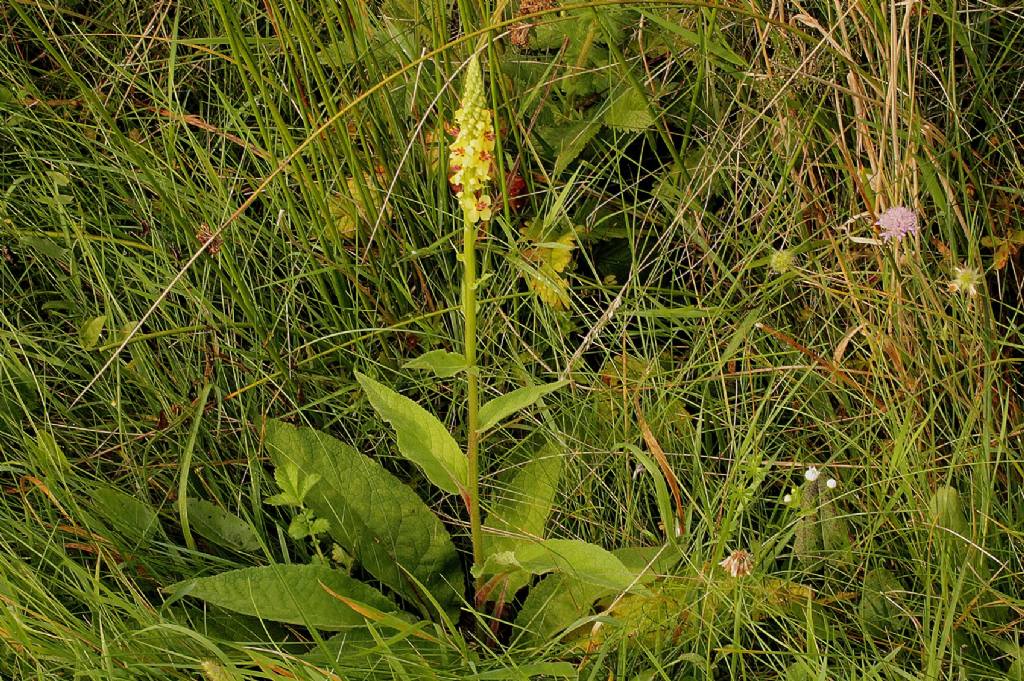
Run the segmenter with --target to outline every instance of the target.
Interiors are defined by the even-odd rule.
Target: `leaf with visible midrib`
[[[356,377],[377,413],[391,424],[396,432],[399,451],[406,458],[421,468],[428,479],[439,488],[450,493],[457,494],[467,487],[468,464],[457,443],[442,423],[417,403],[369,377],[357,372]]]
[[[430,591],[438,601],[454,612],[464,591],[463,575],[455,548],[448,533],[439,519],[413,491],[375,461],[334,438],[311,428],[297,427],[271,420],[266,424],[266,442],[271,459],[276,467],[289,462],[305,474],[317,474],[322,476],[305,497],[305,505],[330,523],[328,531],[334,540],[354,556],[369,573],[410,600],[419,601],[419,596],[403,570],[407,571]]]
[[[398,607],[373,587],[352,578],[341,571],[320,565],[270,565],[234,570],[212,576],[183,581],[171,586],[169,590],[182,591],[187,595],[236,612],[269,620],[326,629],[335,629],[365,625],[364,617],[329,593],[324,587],[335,593],[382,611],[397,612]]]

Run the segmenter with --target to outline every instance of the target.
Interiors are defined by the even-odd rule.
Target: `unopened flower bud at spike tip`
[[[470,59],[467,65],[462,101],[463,108],[470,106],[483,107],[483,86],[482,71],[477,56],[473,55]]]

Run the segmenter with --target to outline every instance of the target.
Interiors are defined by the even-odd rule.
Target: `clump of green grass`
[[[1024,664],[1015,631],[1022,611],[1019,354],[1022,29],[1011,9],[985,6],[961,12],[936,2],[718,6],[580,4],[517,18],[518,4],[228,2],[208,3],[73,3],[51,10],[16,1],[0,13],[0,301],[0,604],[0,665],[11,678],[253,678],[286,672],[297,677],[464,678],[468,673],[596,678],[1014,678]],[[502,613],[487,606],[431,651],[420,638],[379,628],[349,642],[343,666],[321,631],[231,613],[164,590],[183,579],[273,563],[346,562],[322,536],[289,537],[293,514],[265,501],[278,491],[259,429],[267,415],[319,428],[373,456],[437,510],[465,555],[471,550],[466,511],[394,454],[354,375],[366,370],[430,407],[449,427],[462,423],[464,388],[400,369],[430,349],[459,350],[462,327],[458,206],[448,186],[446,125],[457,105],[457,71],[481,35],[491,38],[483,60],[498,136],[494,219],[480,245],[478,340],[484,400],[529,382],[569,379],[570,386],[488,438],[481,487],[498,504],[527,463],[533,437],[556,441],[563,470],[548,536],[588,540],[609,549],[670,544],[676,563],[661,570],[650,600],[609,597],[560,626],[555,601],[509,593]],[[897,204],[915,211],[921,230],[897,243],[882,243],[873,222]],[[753,552],[753,574],[732,579],[716,564],[738,548]],[[831,476],[827,506],[784,502],[795,486],[805,502]],[[555,624],[540,637],[522,628],[524,610]],[[823,538],[808,558],[796,545],[800,533]],[[533,24],[518,47],[506,31],[525,21]],[[825,471],[807,496],[807,466]],[[830,550],[825,526],[846,536]]]

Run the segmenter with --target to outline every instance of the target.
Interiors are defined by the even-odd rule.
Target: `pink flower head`
[[[917,215],[911,210],[903,206],[895,206],[883,212],[876,223],[881,229],[880,236],[886,241],[894,239],[898,241],[908,235],[918,233],[918,222]]]
[[[733,578],[743,577],[751,574],[754,564],[754,558],[751,553],[743,549],[739,549],[734,551],[728,556],[718,563]]]

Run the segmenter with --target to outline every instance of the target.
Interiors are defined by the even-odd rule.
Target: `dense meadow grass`
[[[0,676],[6,679],[788,679],[1024,679],[1024,542],[1021,255],[1024,244],[1024,12],[1015,1],[662,2],[441,0],[8,0],[0,4]],[[491,219],[480,222],[475,254],[476,366],[467,373],[404,366],[418,357],[467,354],[464,216],[449,184],[449,150],[470,55],[478,54],[494,124]],[[392,434],[409,404],[386,411],[376,384],[419,402],[465,444],[469,377],[480,382],[481,400],[562,381],[481,434],[478,495],[433,476]],[[353,541],[324,493],[370,467],[386,485],[345,501],[360,513],[430,523],[452,546],[445,581],[467,585],[440,596],[410,565],[374,563],[384,550]],[[260,569],[315,572],[315,588],[296,596],[300,581],[249,581],[226,596],[204,578]],[[298,432],[349,458],[301,475],[274,457],[303,451]],[[474,573],[469,497],[480,501],[493,564]],[[341,601],[351,577],[380,589],[383,600]],[[905,223],[893,234],[888,222],[900,206]]]

